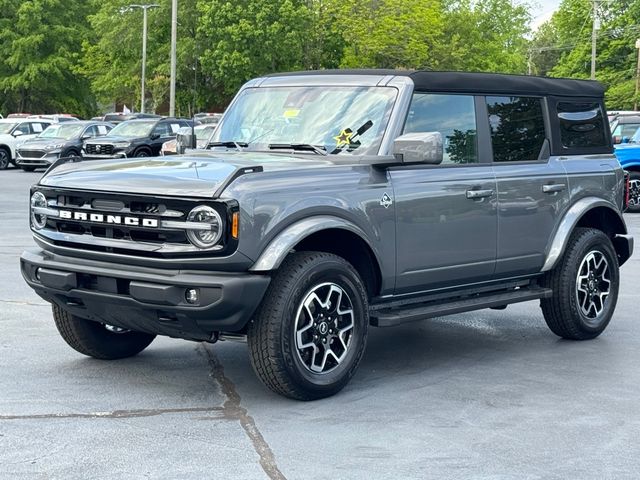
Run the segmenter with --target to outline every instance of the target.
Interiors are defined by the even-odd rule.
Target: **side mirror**
[[[183,154],[187,149],[192,148],[196,148],[196,138],[193,132],[191,127],[182,127],[178,129],[176,137],[176,154]]]
[[[16,137],[22,136],[25,133],[20,130],[17,130],[13,132],[13,136]]]
[[[393,147],[393,153],[400,162],[407,163],[413,163],[440,164],[443,160],[443,142],[441,132],[421,132],[405,134],[395,139]]]
[[[622,144],[626,144],[630,142],[630,138],[628,137],[622,137],[621,142]]]
[[[152,140],[156,140],[160,138],[160,134],[156,133],[152,133],[150,136],[151,141]]]
[[[88,134],[82,135],[81,140],[85,141],[83,140],[87,140],[91,138],[92,138],[92,136]]]

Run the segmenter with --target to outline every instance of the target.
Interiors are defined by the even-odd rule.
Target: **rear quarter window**
[[[560,129],[560,141],[563,148],[568,149],[575,149],[600,147],[607,148],[610,143],[607,134],[605,115],[600,104],[595,102],[558,102],[557,107],[557,113]]]

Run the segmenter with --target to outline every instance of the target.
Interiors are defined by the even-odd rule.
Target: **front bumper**
[[[52,153],[44,153],[43,151],[43,156],[39,158],[27,157],[23,157],[18,149],[15,161],[16,165],[20,166],[43,167],[48,167],[60,158],[60,152]]]
[[[193,340],[210,340],[214,332],[236,332],[243,329],[259,305],[270,282],[270,276],[241,273],[188,271],[150,268],[121,264],[108,263],[58,255],[41,249],[30,249],[22,253],[21,260],[21,272],[27,283],[45,300],[58,305],[72,314],[91,320],[133,330]],[[198,289],[199,299],[197,304],[188,304],[184,294],[188,288]]]
[[[81,152],[81,157],[88,160],[95,159],[95,160],[102,159],[110,159],[123,158],[127,158],[128,156],[126,151],[116,151],[111,154],[106,154],[88,153],[83,150]]]

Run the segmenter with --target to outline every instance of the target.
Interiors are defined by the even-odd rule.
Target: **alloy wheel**
[[[348,354],[354,331],[354,311],[352,302],[345,290],[335,283],[322,283],[312,288],[303,299],[297,311],[295,323],[295,343],[298,357],[307,370],[315,374],[326,374],[338,367]]]
[[[611,282],[610,277],[609,264],[604,254],[596,249],[588,253],[583,259],[578,270],[576,281],[576,296],[578,304],[583,315],[588,319],[593,320],[600,316],[604,309],[609,295],[611,291]]]

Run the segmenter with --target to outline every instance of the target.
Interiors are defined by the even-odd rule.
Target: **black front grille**
[[[40,150],[24,150],[20,149],[19,152],[20,156],[24,158],[39,159],[45,156],[45,152]]]
[[[106,252],[152,258],[189,256],[200,252],[217,255],[225,255],[237,248],[237,240],[230,237],[230,230],[226,229],[220,244],[209,250],[200,250],[189,241],[188,230],[184,225],[190,211],[196,206],[205,203],[218,211],[225,226],[230,225],[231,211],[237,211],[237,205],[234,201],[232,206],[222,202],[204,202],[200,199],[159,198],[137,195],[74,191],[40,186],[36,189],[45,195],[48,209],[60,211],[59,215],[47,215],[46,227],[34,231],[51,243],[78,251]],[[127,223],[127,219],[138,219],[137,224]]]
[[[115,240],[123,241],[125,248],[130,241],[128,248],[136,251],[136,244],[140,242],[161,246],[167,244],[188,246],[190,243],[184,230],[163,228],[161,222],[165,220],[174,221],[184,221],[194,203],[186,201],[166,202],[132,196],[125,196],[93,193],[52,191],[46,193],[49,208],[69,212],[86,214],[87,220],[63,218],[52,216],[48,217],[47,226],[39,232],[46,234],[47,231],[69,234],[64,240],[68,245],[73,238],[74,248],[83,249],[94,249],[85,240],[89,238]],[[106,223],[107,216],[115,216],[122,220],[127,217],[142,219],[156,219],[159,223],[159,227],[145,227],[141,225],[127,225],[120,223]],[[90,214],[100,214],[103,221],[91,221]],[[109,251],[109,248],[103,247],[102,251]]]
[[[85,145],[85,151],[90,154],[111,155],[114,151],[114,146],[111,144],[95,144],[89,143]]]

